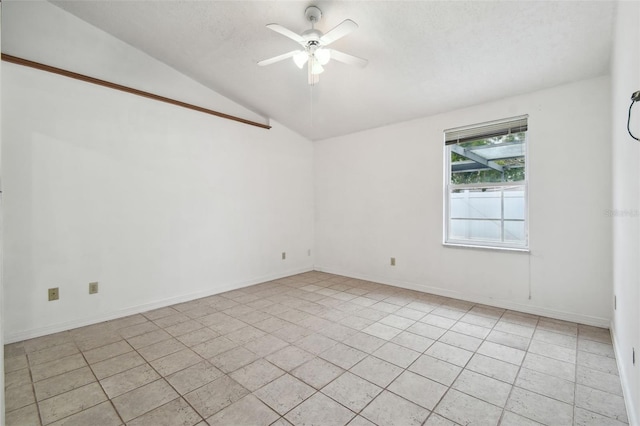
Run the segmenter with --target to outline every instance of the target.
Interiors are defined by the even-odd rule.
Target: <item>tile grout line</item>
[[[580,327],[577,327],[576,334],[576,346],[575,344],[576,355],[575,362],[576,360],[574,375],[574,397],[572,410],[573,416],[573,421],[575,425],[577,413],[577,408],[576,401],[578,393],[578,367],[579,347],[580,331]]]
[[[336,341],[337,342],[336,344],[342,343],[344,345],[354,349],[362,352],[366,354],[366,356],[361,360],[348,369],[345,369],[335,364],[330,361],[320,357],[320,355],[328,350],[333,348],[333,347],[337,345],[332,345],[331,347],[326,349],[326,350],[314,355],[315,355],[314,359],[319,358],[326,362],[339,368],[344,371],[339,375],[337,376],[326,384],[320,389],[316,389],[312,386],[311,386],[314,390],[315,392],[306,399],[305,400],[309,399],[318,393],[321,393],[322,395],[327,397],[344,407],[348,410],[355,414],[349,421],[349,422],[353,421],[356,417],[361,416],[361,414],[380,394],[385,391],[390,384],[393,383],[393,379],[386,387],[383,388],[371,382],[366,379],[359,376],[351,372],[350,370],[361,362],[369,356],[371,356],[376,357],[372,353],[368,353],[360,350],[360,349],[350,346],[346,344],[342,341],[338,341],[327,336],[324,337],[326,337]],[[350,407],[345,406],[342,402],[336,400],[329,395],[325,394],[322,390],[339,379],[341,377],[347,372],[358,377],[363,380],[367,381],[372,384],[381,388],[382,390],[374,397],[363,407],[357,412],[353,411]],[[284,416],[292,411],[297,407],[303,403],[305,402],[303,401],[295,406],[282,416],[283,419],[285,417]],[[374,350],[374,351],[378,349],[383,346],[387,343],[391,342],[391,340],[387,340],[386,339],[386,343],[383,343],[381,346]],[[360,332],[364,333],[362,330],[360,330],[352,329],[357,331],[353,334]],[[374,336],[367,333],[365,333],[373,337],[379,338],[380,339],[385,340],[377,336]],[[413,404],[415,404],[412,402],[407,400],[403,397],[398,395],[398,396],[407,401]],[[320,333],[322,332],[316,331],[314,329],[314,333]],[[403,372],[408,370],[407,369],[408,367],[403,369]],[[380,321],[375,321],[374,324],[378,322]],[[296,341],[302,340],[302,338],[297,340]],[[345,303],[348,301],[342,301]],[[368,306],[366,307],[362,307],[364,308],[368,308]],[[304,363],[300,365],[303,365],[307,363]],[[328,296],[326,297],[330,297],[332,296]],[[381,358],[375,357],[379,359]],[[310,360],[311,361],[306,361],[308,362],[312,361]],[[294,377],[296,376],[291,375]],[[400,375],[402,374],[401,372]],[[302,379],[297,379],[300,380]]]
[[[350,280],[342,280],[341,282],[331,281],[334,278],[314,281],[315,285],[320,287],[320,290],[316,290],[315,294],[319,294],[323,296],[326,296],[320,299],[314,301],[303,298],[297,291],[300,289],[301,286],[307,286],[302,279],[299,284],[290,284],[287,282],[287,284],[279,284],[277,288],[271,288],[266,285],[264,290],[261,291],[252,291],[243,293],[239,289],[237,295],[231,298],[224,295],[220,296],[231,302],[234,302],[236,305],[222,310],[214,306],[214,303],[205,304],[216,311],[214,313],[222,313],[242,322],[245,324],[242,328],[246,327],[255,327],[255,323],[247,323],[241,319],[243,315],[237,314],[239,317],[236,317],[233,313],[227,313],[223,311],[230,310],[237,306],[237,307],[251,308],[252,312],[262,312],[272,318],[279,318],[289,323],[291,322],[279,317],[278,315],[270,314],[263,311],[260,308],[247,305],[258,299],[251,300],[249,296],[260,294],[261,292],[266,292],[269,293],[268,298],[273,297],[279,300],[269,300],[274,303],[268,307],[276,304],[282,304],[283,307],[288,307],[281,313],[294,311],[307,316],[307,318],[316,318],[317,320],[328,321],[331,322],[330,326],[339,325],[346,327],[355,332],[351,334],[352,335],[357,333],[364,333],[373,337],[378,337],[362,331],[363,329],[353,328],[353,327],[343,324],[340,321],[343,319],[353,316],[357,316],[357,312],[367,310],[374,310],[381,314],[386,314],[376,320],[372,324],[380,323],[400,331],[393,338],[390,339],[383,338],[383,344],[381,346],[386,345],[388,343],[393,343],[397,345],[399,344],[392,340],[401,333],[409,333],[429,340],[428,337],[412,332],[407,329],[417,323],[427,324],[433,327],[435,325],[420,321],[430,315],[436,315],[439,316],[437,313],[434,313],[434,311],[438,310],[439,308],[451,309],[462,313],[463,315],[447,328],[443,328],[444,331],[437,339],[429,339],[434,341],[426,348],[422,352],[416,351],[420,355],[406,367],[401,367],[401,373],[393,379],[383,388],[381,386],[382,392],[387,391],[392,393],[400,398],[413,404],[416,404],[399,395],[394,393],[388,389],[400,375],[404,374],[422,356],[426,355],[426,352],[437,342],[452,347],[467,350],[463,347],[440,340],[450,332],[454,333],[454,332],[470,338],[476,338],[476,336],[458,332],[451,329],[460,323],[475,325],[474,323],[467,323],[463,319],[467,314],[479,315],[471,312],[477,306],[485,306],[481,304],[474,304],[463,312],[459,307],[448,305],[446,303],[448,300],[455,300],[456,299],[438,298],[438,305],[425,314],[418,321],[411,318],[407,318],[401,315],[398,315],[395,313],[401,309],[405,308],[413,302],[420,302],[420,303],[433,303],[433,301],[429,302],[425,299],[418,297],[420,294],[408,293],[411,294],[411,298],[413,298],[413,302],[405,303],[404,305],[397,305],[397,303],[387,302],[387,300],[395,297],[404,297],[399,295],[408,294],[402,291],[396,291],[387,297],[379,298],[380,296],[385,294],[385,290],[388,287],[377,283],[369,283],[361,280],[356,280],[356,284],[373,284],[374,286],[368,288],[368,291],[361,293],[357,297],[364,297],[375,302],[366,306],[351,302],[353,299],[345,300],[340,298],[331,297],[338,293],[329,294],[317,293],[317,291],[322,291],[323,289],[331,289],[333,286],[342,286],[343,288],[341,290],[337,290],[339,293],[346,293],[355,295],[355,293],[348,293],[348,290],[354,290],[359,288],[364,290],[366,286],[359,287],[359,286],[348,287],[344,288],[344,283]],[[478,350],[483,343],[488,342],[514,349],[519,349],[509,345],[502,345],[502,343],[492,342],[488,339],[496,327],[507,313],[511,311],[505,309],[498,318],[491,328],[480,326],[489,330],[489,333],[481,339],[481,342],[475,350],[473,351],[471,356],[464,366],[459,366],[455,364],[457,367],[461,367],[460,372],[456,375],[456,377],[447,388],[437,403],[433,406],[433,410],[430,410],[425,420],[426,423],[447,393],[452,389],[456,381],[462,373],[467,370],[468,362],[478,353]],[[166,328],[174,326],[192,320],[197,322],[203,326],[201,329],[212,330],[207,326],[196,319],[201,317],[193,318],[184,313],[190,311],[188,310],[181,311],[176,309],[176,313],[156,318],[157,320],[168,316],[182,314],[190,318],[187,320],[162,327],[149,317],[144,316],[144,313],[141,315],[145,318],[144,322],[130,325],[131,328],[136,325],[142,324],[147,321],[152,323],[158,327],[158,329],[166,332]],[[141,365],[147,365],[159,375],[159,379],[163,379],[173,390],[176,390],[178,397],[169,402],[175,401],[176,399],[184,399],[184,397],[169,383],[164,376],[160,375],[157,369],[151,365],[152,364],[143,357],[138,350],[144,347],[150,346],[160,342],[155,342],[138,348],[132,348],[131,352],[134,352],[144,360],[144,364]],[[403,328],[399,326],[387,325],[386,323],[380,322],[391,315],[396,315],[414,322],[410,326]],[[356,373],[352,373],[351,370],[365,359],[370,356],[377,359],[382,359],[372,353],[379,349],[375,349],[370,352],[362,351],[366,356],[348,369],[343,369],[340,367],[344,371],[338,376],[322,387],[325,387],[344,375],[345,371],[355,375],[361,379],[368,381],[367,379],[359,376]],[[348,337],[334,337],[333,336],[338,336],[334,334],[331,337],[324,334],[321,331],[323,328],[306,328],[305,329],[311,331],[311,334],[317,334],[329,338],[337,343],[349,346],[346,341]],[[575,405],[575,394],[577,389],[577,358],[579,354],[579,329],[576,337],[576,362],[574,365],[576,370],[574,371],[574,404],[573,404],[573,414],[575,419],[576,405]],[[196,353],[197,356],[207,362],[211,362],[210,359],[204,358],[192,349],[195,345],[192,346],[187,345],[180,340],[179,338],[181,335],[189,333],[182,333],[182,334],[175,336],[170,333],[170,337],[168,339],[173,339],[179,342],[183,347]],[[82,356],[85,363],[88,366],[93,376],[101,386],[102,391],[106,394],[101,382],[98,380],[92,367],[92,365],[88,363],[85,355],[85,351],[80,350],[79,352]],[[31,365],[29,362],[29,354],[25,353],[32,390],[35,398],[35,382],[33,380]],[[381,303],[390,304],[396,306],[398,308],[391,312],[388,309],[380,309],[371,307]],[[515,381],[523,368],[524,358],[518,367],[516,377],[511,385],[511,389],[507,397],[507,402],[513,391],[513,388],[515,387]],[[320,392],[333,400],[333,398],[325,394],[320,390],[311,387],[315,391],[307,398],[296,405],[286,413],[285,415],[307,400]],[[342,311],[339,306],[349,303],[360,308],[358,311],[353,311],[354,310]],[[331,317],[323,315],[331,313],[331,311],[339,311],[346,316],[343,316],[342,319],[333,319],[335,316]],[[357,412],[356,416],[368,407],[380,395],[380,393],[373,398],[360,410]],[[533,342],[533,334],[531,338],[528,339],[527,347],[524,351],[524,356],[526,357]],[[299,338],[291,342],[287,340],[287,346],[284,347],[294,346],[294,347],[298,347],[294,344],[305,338],[305,336]],[[207,342],[215,339],[219,337],[223,337],[235,331],[228,332],[228,333],[221,334],[215,331],[213,332],[219,335],[204,342],[200,342],[198,344]],[[545,317],[536,317],[536,325],[533,328],[535,334],[536,330],[538,330],[540,326],[540,321]],[[331,364],[336,365],[327,360],[325,360],[319,356],[321,354],[332,348],[328,348],[319,354],[313,354],[315,358],[322,359]],[[239,347],[244,347],[247,342],[216,355],[214,357],[228,352]],[[40,411],[39,401],[36,399],[36,407],[38,411],[38,415],[42,422],[42,415]],[[566,335],[566,334],[553,329],[550,330],[544,330],[554,334]],[[292,292],[297,294],[288,297],[288,299],[283,300],[281,297],[279,299],[278,296],[284,296]],[[291,299],[298,299],[300,302],[293,305],[287,304]],[[53,376],[51,378],[57,377],[79,369],[79,368]],[[266,335],[277,337],[274,333],[276,330],[266,332]],[[75,337],[70,334],[72,341],[78,350]],[[187,403],[201,418],[203,418],[187,400]],[[506,407],[502,407],[500,422],[506,410]],[[128,340],[120,335],[121,340],[131,346]],[[172,374],[182,371],[192,367],[192,365],[185,367],[180,370],[174,372]],[[593,340],[591,338],[587,338],[586,340],[597,342],[600,343],[593,335]],[[59,345],[54,344],[51,346],[51,349],[70,342],[65,342]],[[107,343],[106,345],[99,346],[95,348],[91,348],[90,350],[96,349],[107,346],[112,343]],[[113,407],[113,403],[110,397],[109,400],[112,406],[121,419],[119,412]],[[403,345],[399,345],[407,350],[416,350]],[[556,400],[555,398],[547,397],[546,395],[538,394],[538,392],[530,391],[548,398]],[[322,306],[316,310],[316,309],[311,309],[315,305]],[[545,355],[538,355],[541,357],[556,360],[555,358],[548,358]],[[268,362],[265,357],[261,357],[252,362],[263,359]],[[157,359],[161,359],[177,352],[171,353]],[[476,373],[485,377],[491,378],[490,376],[486,376],[483,373]],[[483,355],[496,360],[500,360],[491,356]],[[222,374],[230,377],[231,372]],[[293,376],[289,371],[285,370],[285,374],[289,374]],[[367,297],[369,294],[373,296],[375,294],[375,297],[377,298]],[[359,318],[366,319],[366,316],[358,316]],[[336,400],[336,403],[340,404],[341,406],[344,406],[343,404]],[[236,302],[236,300],[244,299],[242,302]],[[349,407],[345,407],[349,411],[353,412]],[[141,335],[149,334],[151,332],[142,333]],[[141,414],[141,417],[151,411]],[[278,412],[279,418],[284,418],[284,415],[280,416]],[[105,361],[120,355],[108,358]],[[47,350],[48,348],[41,349],[41,351]],[[470,397],[477,398],[470,394]],[[448,362],[444,360],[440,359],[443,362]],[[327,301],[323,304],[321,301]],[[433,380],[426,377],[427,380]],[[139,335],[130,337],[138,337]],[[132,369],[140,366],[132,367]],[[380,308],[382,308],[383,305],[380,305]],[[519,336],[519,335],[514,334],[514,336]],[[595,355],[600,355],[594,352]],[[384,362],[389,362],[383,359]],[[335,303],[328,303],[334,301]],[[39,352],[39,351],[32,351],[32,352]],[[128,369],[124,371],[128,371],[131,369]],[[119,374],[123,372],[114,373]],[[105,377],[112,377],[113,375]],[[502,382],[502,380],[495,379]],[[132,389],[132,391],[139,388]],[[259,284],[256,286],[262,286]],[[247,315],[249,312],[245,312]],[[126,328],[130,326],[120,328]],[[512,334],[507,332],[507,334]],[[354,349],[361,350],[357,348]],[[157,406],[154,410],[158,408]],[[481,313],[480,316],[483,316]]]
[[[81,355],[86,365],[42,380],[41,381],[47,380],[51,378],[57,377],[71,372],[80,370],[86,366],[88,368],[95,380],[95,382],[92,382],[67,391],[68,392],[87,386],[93,383],[97,383],[105,396],[112,406],[113,405],[110,399],[104,390],[101,384],[95,375],[95,373],[86,359],[84,352],[80,349],[75,341],[72,336],[72,342],[78,351],[77,355],[78,354]],[[40,411],[40,403],[64,394],[65,392],[44,399],[39,402],[36,395],[36,402],[38,406],[38,410]],[[72,416],[80,413],[85,410],[83,405],[83,409],[75,413],[63,417],[59,419],[55,420],[55,422],[68,418]],[[88,409],[92,408],[107,401],[103,401],[99,403],[87,408]],[[45,425],[44,420],[41,415],[41,421],[43,425]],[[116,415],[117,413],[121,421],[122,419],[116,409]],[[35,381],[33,384],[35,388]],[[76,354],[72,354],[71,356],[76,355]]]
[[[122,394],[117,396],[118,397],[134,391],[141,388],[143,386],[162,380],[170,387],[175,391],[178,397],[171,400],[163,404],[137,416],[128,421],[132,421],[145,415],[176,400],[181,399],[185,401],[188,405],[188,406],[192,408],[196,414],[200,417],[201,421],[204,421],[204,417],[193,407],[191,405],[188,400],[181,395],[179,391],[173,387],[173,385],[151,364],[151,361],[148,361],[143,355],[138,352],[138,348],[134,348],[127,340],[127,342],[140,357],[145,360],[146,365],[148,365],[159,377],[159,379],[155,380],[143,385]],[[116,408],[116,411],[121,418],[122,419],[120,412]],[[172,338],[178,340],[173,335]],[[164,356],[168,356],[172,354],[168,354]],[[163,326],[160,328],[164,330]],[[127,424],[124,421],[123,424]],[[188,366],[184,369],[189,368]],[[150,344],[146,346],[151,346]],[[161,357],[157,359],[164,358]],[[130,371],[130,369],[125,371]],[[152,322],[152,320],[148,320]],[[186,345],[183,346],[187,347]],[[196,355],[200,356],[199,354]],[[136,368],[138,367],[133,367]],[[183,370],[178,370],[181,371]]]
[[[533,332],[530,339],[526,349],[522,360],[519,366],[518,365],[518,370],[514,378],[514,382],[512,383],[510,391],[505,402],[505,406],[503,408],[501,414],[498,425],[503,421],[504,415],[507,410],[507,405],[512,395],[514,390],[517,386],[516,387],[516,383],[520,375],[525,360],[535,336],[535,332],[538,326],[540,320],[538,315],[537,321],[536,319],[536,324],[533,328]],[[520,416],[527,418],[529,418],[518,413],[514,413]],[[533,419],[529,420],[537,421]]]
[[[427,422],[429,418],[435,413],[437,415],[452,421],[454,421],[435,412],[435,411],[453,387],[453,386],[460,376],[466,369],[467,366],[471,360],[478,350],[486,340],[486,339],[490,334],[490,332],[494,330],[499,321],[504,315],[508,311],[504,309],[504,311],[494,324],[490,329],[489,333],[482,339],[482,344],[481,342],[473,353],[473,354],[465,364],[465,365],[456,376],[443,394],[438,401],[434,406],[431,412],[427,418],[423,423],[423,426]],[[472,310],[476,306],[479,304],[474,304],[465,314]],[[435,341],[437,342],[446,333],[444,333]],[[457,320],[454,324],[455,325],[461,320]],[[474,397],[471,394],[470,396]],[[453,389],[456,390],[458,389]]]
[[[522,352],[525,352],[525,356],[528,352],[529,354],[529,348],[534,339],[533,338],[533,334],[532,337],[528,339],[529,341],[528,346],[527,344],[527,349],[524,351]],[[537,329],[539,325],[540,317],[537,316],[536,323],[537,324],[533,327],[534,329],[534,333],[535,335],[535,330]],[[567,334],[559,332],[555,330],[544,330],[556,334],[563,335],[567,335]],[[517,375],[515,376],[519,375],[519,373],[522,367],[522,363],[520,363]],[[513,389],[514,386],[515,388],[515,383],[510,385],[512,386],[511,392]],[[540,395],[548,398],[550,398],[545,395],[543,395],[539,394]],[[505,311],[503,314],[504,316],[504,314],[509,311]],[[505,408],[503,408],[503,413],[505,410]],[[494,323],[494,328],[497,323],[497,321],[495,325]],[[532,392],[537,394],[539,393],[536,392]],[[450,327],[448,330],[449,330],[452,328]],[[484,340],[486,341],[486,337]],[[554,399],[556,398],[552,398],[550,399]],[[559,402],[563,402],[565,401],[561,401]],[[476,305],[473,306],[477,306],[477,303]],[[458,321],[460,321],[459,319]],[[508,322],[510,322],[509,320]],[[508,334],[510,334],[509,332]],[[508,345],[507,347],[509,347]],[[491,358],[493,358],[492,356]],[[553,359],[552,357],[551,359]],[[516,313],[517,315],[517,312]],[[488,335],[487,336],[488,338]],[[438,340],[439,342],[439,339]]]
[[[577,358],[580,351],[576,350],[575,364],[573,363],[561,360],[544,355],[531,352],[534,355],[554,361],[574,365],[574,378],[573,385],[577,390],[577,371],[579,366],[577,362]],[[592,412],[581,407],[577,407],[575,403],[575,391],[574,394],[574,403],[570,404],[563,400],[561,400],[555,397],[546,395],[541,393],[534,390],[531,390],[517,386],[513,386],[519,388],[543,397],[547,398],[569,405],[573,405],[573,412],[577,408],[581,408],[587,411]],[[569,380],[547,374],[546,372],[541,372],[536,370],[532,370],[535,372],[569,382]],[[563,346],[547,343],[542,341],[541,342],[562,348],[571,349]],[[600,390],[595,388],[585,385],[580,384],[580,386],[584,386],[591,389]],[[578,344],[578,335],[579,331],[577,331],[576,338],[576,344]],[[595,413],[603,416],[611,419],[611,417],[601,414]],[[561,334],[565,336],[571,336],[567,334],[557,333],[555,334]],[[606,391],[600,391],[614,395],[616,395]],[[531,339],[531,343],[533,343],[533,339]],[[527,355],[529,352],[527,349]],[[610,374],[606,373],[602,372],[604,374]],[[596,371],[600,370],[593,370]]]
[[[33,379],[33,375],[31,370],[31,366],[28,360],[28,355],[27,358],[27,367],[31,381],[32,390],[34,394],[34,401],[40,422],[41,425],[43,425],[44,421],[37,395],[35,388],[35,382]]]
[[[112,400],[107,393],[102,384],[95,374],[95,373],[91,367],[91,365],[87,359],[83,351],[78,348],[83,357],[84,360],[96,381],[98,383],[114,411],[124,426],[124,424],[126,424],[118,410],[116,408]]]

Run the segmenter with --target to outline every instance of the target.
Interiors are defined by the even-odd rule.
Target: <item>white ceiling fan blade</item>
[[[296,33],[278,24],[267,24],[266,27],[291,39],[295,41],[304,45],[305,41],[303,37]]]
[[[345,36],[353,31],[359,27],[353,20],[347,19],[332,29],[321,37],[320,41],[323,46],[326,46],[332,43]]]
[[[348,54],[332,49],[330,50],[331,58],[336,60],[350,65],[354,65],[363,68],[368,64],[368,60],[361,58]]]
[[[265,66],[293,57],[299,53],[301,52],[297,50],[283,54],[257,62],[259,66]]]

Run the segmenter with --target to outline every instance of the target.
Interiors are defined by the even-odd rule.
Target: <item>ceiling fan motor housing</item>
[[[305,11],[305,18],[309,21],[313,23],[315,23],[319,22],[322,16],[322,12],[321,11],[318,7],[314,6],[309,6]]]
[[[320,44],[320,38],[321,38],[323,34],[321,31],[314,29],[310,29],[308,30],[307,30],[301,34],[302,37],[305,41],[307,45],[312,44]]]

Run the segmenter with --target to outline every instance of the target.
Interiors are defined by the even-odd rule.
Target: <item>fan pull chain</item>
[[[310,102],[310,127],[313,128],[313,85],[309,85],[309,92],[310,98],[309,96]]]

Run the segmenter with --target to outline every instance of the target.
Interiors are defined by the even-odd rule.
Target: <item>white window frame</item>
[[[529,192],[528,188],[529,176],[529,155],[530,133],[527,128],[525,143],[525,181],[509,182],[498,182],[466,184],[451,184],[451,146],[446,144],[447,134],[453,132],[466,133],[482,135],[482,129],[494,127],[507,126],[512,122],[520,120],[529,120],[527,115],[445,130],[443,134],[445,143],[444,148],[444,176],[443,195],[444,201],[443,224],[443,245],[448,246],[520,251],[529,252]],[[483,220],[497,220],[501,222],[501,242],[493,241],[485,241],[478,239],[461,239],[449,238],[450,216],[450,196],[453,190],[466,190],[511,188],[514,187],[521,187],[524,193],[524,243],[504,242],[504,191],[501,197],[501,218],[489,218]]]

